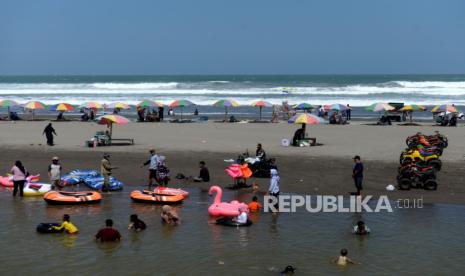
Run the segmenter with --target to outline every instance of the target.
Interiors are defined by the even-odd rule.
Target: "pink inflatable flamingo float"
[[[213,204],[208,208],[209,215],[215,216],[234,217],[240,215],[240,209],[245,209],[248,213],[248,206],[244,203],[239,202],[235,200],[228,203],[226,202],[221,202],[222,194],[222,189],[218,186],[211,186],[209,192],[210,196],[211,194],[216,193]]]

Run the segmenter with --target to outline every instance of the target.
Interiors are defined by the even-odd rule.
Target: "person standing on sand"
[[[62,190],[63,186],[61,180],[61,174],[62,168],[60,163],[59,162],[59,158],[55,156],[55,157],[52,158],[52,162],[53,163],[48,166],[48,175],[50,179],[50,183],[51,183],[53,188],[58,190]]]
[[[158,164],[160,160],[159,156],[156,153],[155,148],[154,150],[153,148],[149,150],[150,154],[150,158],[141,166],[141,168],[147,165],[149,165],[149,169],[148,184],[149,188],[152,186],[153,182],[152,183],[153,180],[157,181],[157,170]]]
[[[54,128],[53,129],[52,123],[49,123],[45,128],[43,132],[43,134],[45,134],[47,141],[47,145],[52,146],[54,145],[54,141],[53,133],[55,136],[57,135]]]
[[[26,179],[29,174],[23,165],[21,161],[17,160],[11,170],[11,172],[13,176],[13,181],[14,187],[13,192],[13,196],[17,196],[16,195],[19,189],[19,193],[20,197],[23,197],[23,192],[24,186]]]
[[[361,192],[363,189],[362,185],[363,179],[363,168],[364,170],[363,164],[361,161],[361,160],[360,156],[356,155],[353,159],[355,164],[353,168],[352,177],[354,179],[354,183],[357,190],[357,195],[361,196]]]
[[[101,161],[101,166],[100,170],[102,175],[104,179],[103,183],[102,192],[107,192],[109,189],[109,178],[113,172],[111,171],[117,167],[112,167],[109,158],[110,160],[110,154],[106,153],[103,155],[103,159]]]
[[[351,119],[351,108],[349,104],[347,104],[347,108],[348,108],[346,111],[346,117],[347,121],[350,121]]]

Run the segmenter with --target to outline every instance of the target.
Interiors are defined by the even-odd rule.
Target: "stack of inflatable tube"
[[[50,191],[51,191],[52,187],[52,185],[51,184],[39,183],[27,183],[24,188],[23,191],[24,196],[40,196],[45,194]]]
[[[170,195],[172,196],[164,195],[160,195],[148,190],[141,191],[139,190],[134,190],[136,191],[132,191],[130,195],[131,199],[135,202],[145,203],[160,204],[173,204],[180,203],[184,200],[184,196],[177,194],[179,195]]]
[[[98,171],[94,170],[74,170],[67,174],[62,177],[62,181],[67,185],[74,185],[80,183],[84,183],[88,187],[95,190],[101,190],[103,186],[103,177]],[[122,190],[124,185],[122,182],[111,176],[109,180],[109,191],[115,191]]]
[[[102,198],[101,194],[95,191],[70,192],[58,191],[50,191],[44,195],[44,199],[47,203],[52,204],[58,205],[77,204],[88,204],[99,203]]]
[[[153,192],[158,195],[164,195],[169,196],[180,195],[184,197],[188,197],[190,193],[181,189],[158,186],[158,187],[155,188]]]
[[[52,227],[56,226],[60,226],[60,224],[56,223],[41,223],[36,227],[37,232],[42,233],[60,233],[64,231],[64,229],[57,230]]]

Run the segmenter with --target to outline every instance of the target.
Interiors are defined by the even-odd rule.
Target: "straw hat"
[[[54,160],[58,161],[60,159],[56,156],[55,155],[52,159],[52,161],[56,161]]]

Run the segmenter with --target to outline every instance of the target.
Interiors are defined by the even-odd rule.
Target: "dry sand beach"
[[[419,127],[403,126],[371,126],[359,122],[343,126],[323,125],[307,127],[310,137],[315,137],[322,146],[299,148],[281,146],[281,139],[290,137],[298,126],[285,123],[271,124],[257,124],[249,123],[239,124],[203,123],[178,124],[168,123],[134,123],[127,125],[114,127],[114,138],[134,138],[136,144],[132,146],[120,146],[89,148],[84,146],[84,141],[89,139],[95,132],[106,127],[92,123],[68,122],[55,122],[54,126],[57,132],[56,145],[52,147],[46,146],[42,131],[47,122],[1,122],[0,127],[0,139],[2,152],[1,173],[7,172],[15,160],[20,159],[31,172],[39,172],[45,176],[48,163],[52,156],[57,155],[61,158],[65,171],[73,169],[99,168],[99,163],[103,152],[111,152],[113,165],[120,167],[114,174],[128,186],[146,184],[146,169],[139,168],[148,156],[148,148],[155,147],[161,155],[166,155],[172,178],[171,186],[199,186],[206,189],[211,184],[195,184],[185,180],[179,181],[173,178],[178,173],[195,176],[198,171],[197,165],[200,160],[206,161],[212,177],[212,184],[223,186],[233,183],[224,171],[227,164],[224,159],[234,159],[246,150],[253,154],[257,142],[262,143],[269,157],[276,157],[281,176],[281,190],[286,193],[347,195],[354,190],[351,176],[352,162],[351,158],[355,155],[360,155],[365,164],[365,195],[372,195],[376,196],[386,194],[393,200],[404,198],[423,198],[425,203],[442,203],[465,204],[465,193],[463,168],[465,145],[462,141],[464,132],[463,127],[449,128],[440,128],[425,124]],[[387,192],[384,188],[390,184],[395,184],[399,155],[404,148],[406,137],[420,131],[426,134],[431,133],[438,130],[449,137],[449,146],[442,155],[443,169],[438,175],[439,187],[437,191],[418,190]],[[255,179],[262,191],[267,191],[268,179]]]

